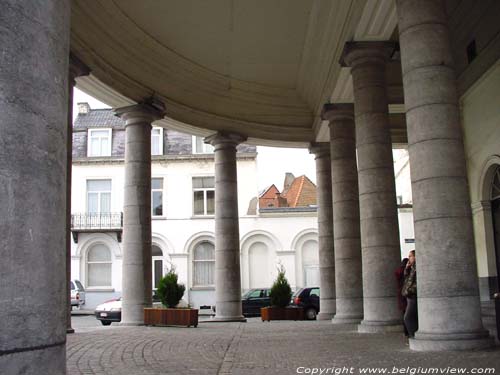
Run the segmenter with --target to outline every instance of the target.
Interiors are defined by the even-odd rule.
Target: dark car
[[[310,320],[314,320],[320,310],[320,287],[306,287],[298,290],[293,294],[292,301],[292,305],[303,308],[306,319]]]
[[[244,293],[242,297],[242,312],[244,316],[260,316],[260,308],[270,306],[270,299],[269,295],[270,289],[268,288],[254,288],[256,289],[251,289]]]

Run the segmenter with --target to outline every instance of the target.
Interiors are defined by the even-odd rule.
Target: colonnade
[[[68,73],[70,1],[47,0],[51,6],[35,7],[25,0],[15,7],[5,6],[0,19],[5,30],[15,30],[17,38],[9,37],[9,33],[0,33],[0,44],[4,47],[1,59],[0,82],[3,98],[0,102],[0,196],[1,200],[0,275],[0,319],[3,323],[0,344],[0,367],[10,373],[32,363],[38,373],[64,374],[65,368],[66,305],[67,281],[65,272],[53,272],[66,268],[66,206]],[[475,349],[489,346],[491,342],[482,326],[463,143],[446,16],[441,2],[425,0],[397,0],[400,45],[412,181],[417,259],[419,319],[420,328],[409,347],[419,350]],[[399,237],[384,68],[396,45],[390,42],[350,42],[345,45],[342,63],[351,68],[355,103],[334,103],[326,106],[323,115],[330,123],[330,144],[317,149],[319,210],[322,310],[321,318],[333,318],[333,323],[358,323],[359,332],[376,333],[401,330],[401,318],[397,308],[393,271],[399,263]],[[123,325],[143,325],[142,308],[151,304],[151,172],[150,135],[151,123],[166,114],[161,105],[147,102],[115,110],[126,122],[123,288]],[[205,140],[215,146],[216,236],[216,321],[242,321],[236,171],[236,145],[246,139],[243,135],[218,133]]]

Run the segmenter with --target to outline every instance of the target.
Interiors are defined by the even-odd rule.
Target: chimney
[[[77,103],[78,109],[78,114],[81,115],[87,115],[90,111],[90,107],[88,103],[87,102],[83,102],[81,103]]]
[[[283,192],[282,192],[283,194],[287,192],[293,182],[295,178],[293,174],[289,172],[287,172],[285,176]]]

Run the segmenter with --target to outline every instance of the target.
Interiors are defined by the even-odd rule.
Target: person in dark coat
[[[400,265],[395,271],[394,274],[396,279],[397,287],[398,307],[401,312],[402,319],[404,319],[404,315],[406,310],[407,302],[406,297],[402,296],[401,292],[404,284],[404,273],[408,262],[408,258],[403,258]],[[405,325],[403,320],[404,333],[407,338],[408,336],[408,332]]]
[[[409,252],[409,259],[404,271],[405,277],[401,295],[406,297],[407,305],[404,317],[404,323],[407,329],[410,338],[414,338],[415,333],[418,329],[418,320],[417,297],[417,281],[416,266],[415,249]]]

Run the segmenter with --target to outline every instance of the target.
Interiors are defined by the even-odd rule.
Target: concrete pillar
[[[20,1],[0,1],[0,68],[0,286],[0,373],[5,374],[65,374],[67,283],[66,270],[66,155],[70,2],[66,0],[49,0],[42,2]]]
[[[315,155],[316,168],[318,216],[318,237],[320,282],[320,312],[317,317],[318,320],[328,320],[332,319],[336,311],[335,272],[335,255],[333,237],[332,189],[330,151],[330,144],[326,143],[313,143],[309,149],[311,153]]]
[[[239,143],[246,141],[246,137],[234,134],[218,133],[205,138],[205,142],[214,146],[215,160],[215,258],[216,310],[215,321],[246,321],[242,314],[240,256],[237,180],[236,147]]]
[[[76,78],[82,76],[88,75],[91,71],[75,56],[70,54],[68,78],[68,104],[67,127],[67,155],[66,164],[67,168],[66,181],[66,255],[67,299],[67,333],[74,333],[71,323],[71,290],[69,281],[71,280],[71,247],[72,243],[71,228],[71,202],[72,180],[72,143],[73,121],[73,89],[76,84]]]
[[[394,270],[400,265],[400,247],[394,172],[393,168],[392,147],[389,129],[388,110],[385,76],[385,65],[395,47],[393,43],[375,42],[352,42],[346,44],[342,59],[345,65],[350,66],[353,79],[356,123],[356,144],[357,148],[362,259],[364,319],[358,327],[359,332],[371,333],[402,330],[401,315],[398,309]]]
[[[360,323],[363,318],[363,294],[359,204],[358,174],[357,176],[354,110],[354,104],[326,104],[323,109],[322,118],[329,121],[330,133],[330,149],[332,180],[333,225],[335,257],[336,313],[332,322],[340,324],[350,323],[355,324]]]
[[[454,69],[444,2],[423,0],[413,1],[397,0],[405,101],[411,169],[418,283],[419,329],[409,346],[415,350],[466,350],[486,347],[492,344],[482,326],[468,185]]]
[[[152,243],[151,220],[151,130],[153,121],[160,119],[164,116],[164,106],[157,104],[144,103],[115,109],[115,114],[125,121],[126,138],[125,143],[125,176],[123,222],[123,236],[122,297],[122,325],[144,325],[144,315],[143,308],[152,305]]]

